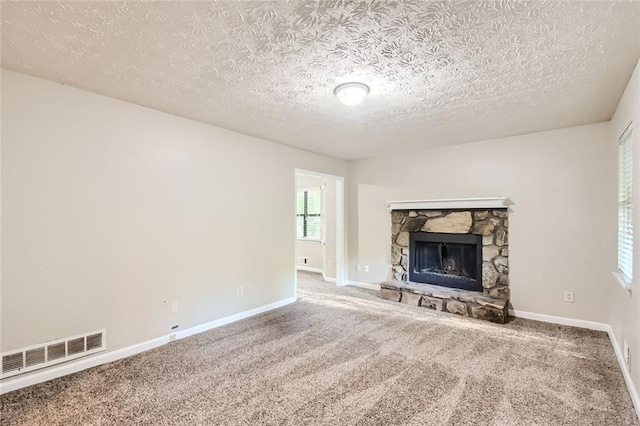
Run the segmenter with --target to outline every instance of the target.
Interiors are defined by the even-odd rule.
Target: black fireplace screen
[[[413,282],[433,284],[449,287],[477,291],[482,291],[482,236],[471,234],[456,234],[412,232],[410,236],[409,267],[409,280]]]

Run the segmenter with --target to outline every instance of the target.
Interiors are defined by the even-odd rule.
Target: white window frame
[[[296,196],[301,192],[315,191],[319,191],[320,193],[321,206],[320,213],[317,215],[320,217],[321,223],[324,219],[323,210],[324,203],[323,194],[324,192],[322,187],[309,187],[305,188],[297,188]],[[307,237],[305,236],[301,237],[298,235],[296,230],[296,238],[301,241],[305,241],[320,242],[323,240],[323,236],[324,232],[322,224],[320,230],[320,236],[316,238],[314,237]],[[298,216],[297,209],[296,210],[296,216]]]
[[[618,215],[617,258],[617,271],[613,274],[623,287],[631,294],[633,278],[634,262],[634,238],[633,234],[634,230],[634,212],[633,195],[636,188],[634,188],[634,174],[633,123],[630,123],[620,137],[618,141],[618,207],[617,211]]]

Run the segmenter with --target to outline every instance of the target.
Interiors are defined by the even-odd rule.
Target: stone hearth
[[[489,296],[482,293],[448,288],[435,285],[404,283],[396,280],[382,282],[379,296],[384,299],[456,314],[499,323],[505,323],[508,316],[508,299],[501,297]]]
[[[392,210],[391,215],[392,226],[391,257],[391,280],[381,284],[380,297],[386,299],[496,322],[502,323],[506,322],[509,297],[508,232],[508,208],[495,209],[415,210]],[[410,232],[465,234],[482,235],[482,292],[459,290],[428,284],[408,282],[409,248]]]

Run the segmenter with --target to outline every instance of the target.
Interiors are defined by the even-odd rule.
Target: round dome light
[[[339,85],[335,88],[334,93],[342,104],[350,106],[358,104],[366,97],[369,92],[369,88],[366,84],[355,82],[350,82]]]

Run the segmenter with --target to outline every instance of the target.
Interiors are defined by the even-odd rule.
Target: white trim
[[[323,273],[323,270],[319,268],[317,268],[301,265],[297,265],[296,268],[298,270],[315,273]]]
[[[336,283],[337,279],[335,278],[327,277],[322,269],[304,266],[296,266],[296,269],[299,270],[308,272],[321,274],[324,281],[329,282]]]
[[[612,272],[612,274],[616,279],[623,289],[626,290],[630,297],[631,295],[632,297],[632,285],[625,280],[623,276],[620,271],[614,271],[616,272]]]
[[[297,241],[307,242],[320,243],[322,243],[323,242],[321,238],[300,237],[299,238],[298,236]]]
[[[607,331],[613,347],[619,366],[621,370],[632,401],[637,415],[640,419],[640,398],[638,394],[637,390],[633,382],[629,371],[626,366],[624,356],[621,351],[614,333],[612,327],[608,325],[608,329]]]
[[[296,302],[296,297],[292,297],[236,314],[205,323],[188,329],[173,333],[117,350],[83,358],[78,361],[64,364],[27,375],[0,381],[0,395],[9,392],[70,374],[137,354],[163,345],[177,339],[181,339],[231,323],[270,311],[287,305]]]
[[[619,135],[618,141],[619,141],[624,138],[629,131],[632,130],[633,121],[634,120],[630,121],[620,136]]]
[[[336,180],[336,245],[335,250],[336,260],[335,264],[336,270],[336,286],[343,286],[347,279],[347,269],[345,265],[347,264],[346,255],[346,243],[345,210],[345,183],[344,178],[341,177]]]
[[[608,324],[592,321],[575,319],[571,318],[548,315],[509,309],[509,315],[520,318],[556,324],[576,327],[606,332],[611,328]]]
[[[380,285],[378,284],[374,284],[361,282],[355,281],[349,281],[348,280],[347,285],[352,286],[373,290],[380,290]]]
[[[180,339],[187,337],[225,325],[260,314],[275,309],[285,306],[292,303],[296,302],[297,298],[293,296],[292,298],[284,299],[274,303],[256,308],[212,321],[175,333],[177,338]]]
[[[512,204],[507,197],[490,197],[486,198],[472,198],[450,199],[417,200],[411,201],[387,201],[389,210],[423,210],[436,209],[485,208],[505,208]]]
[[[336,283],[337,281],[337,279],[335,278],[327,277],[323,270],[322,274],[324,281],[329,282]]]

